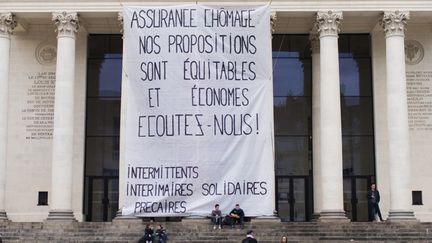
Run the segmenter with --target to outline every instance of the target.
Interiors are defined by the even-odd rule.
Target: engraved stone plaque
[[[41,42],[37,47],[35,51],[35,56],[37,61],[42,65],[54,65],[56,62],[57,50],[55,45],[51,43]]]
[[[423,45],[419,42],[415,40],[406,40],[405,43],[405,58],[406,64],[411,65],[415,65],[419,63],[423,60],[424,56],[424,50]]]

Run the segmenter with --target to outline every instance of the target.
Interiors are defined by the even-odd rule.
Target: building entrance
[[[86,118],[85,180],[84,191],[84,214],[87,221],[111,221],[115,216],[118,206],[119,148],[121,93],[122,48],[122,39],[120,35],[89,35],[88,42],[87,75]]]
[[[373,108],[372,75],[370,37],[368,34],[347,34],[339,36],[339,57],[341,101],[343,156],[343,171],[344,181],[343,185],[344,195],[344,205],[347,216],[353,221],[368,221],[367,190],[369,186],[375,179],[375,157]]]
[[[348,177],[344,177],[344,205],[347,216],[349,218],[353,221],[368,221],[368,205],[367,194],[368,188],[372,182],[372,176],[350,176]]]
[[[310,180],[308,176],[287,176],[285,177],[278,177],[276,181],[277,185],[276,185],[278,193],[277,194],[277,208],[278,214],[282,221],[310,221],[310,208],[308,204],[310,200],[309,189],[308,191]]]
[[[118,188],[119,184],[118,177],[96,176],[91,176],[87,178],[89,190],[88,191],[88,212],[86,220],[96,222],[107,221],[111,221],[116,215],[118,208],[118,194],[119,196]]]
[[[276,206],[279,217],[286,221],[309,221],[313,213],[312,162],[312,63],[308,35],[273,35],[273,84],[274,106],[275,159],[276,189]],[[109,221],[114,217],[117,209],[118,191],[120,115],[122,51],[122,39],[120,35],[90,35],[88,40],[86,126],[85,196],[84,213],[88,221]],[[347,215],[354,221],[367,221],[367,200],[366,195],[368,187],[375,177],[375,164],[373,114],[371,52],[369,35],[358,35],[351,34],[339,36],[339,50],[343,149],[344,199]]]

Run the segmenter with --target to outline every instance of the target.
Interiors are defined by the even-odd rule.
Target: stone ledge
[[[53,221],[62,221],[77,222],[72,211],[73,210],[50,210],[48,216],[46,220],[46,222]]]
[[[0,210],[0,221],[7,221],[8,220],[6,212],[4,210]]]
[[[420,221],[416,219],[413,211],[390,211],[388,216],[387,221],[393,223],[400,223],[398,222],[405,223],[419,223]]]
[[[318,218],[316,222],[321,223],[331,222],[346,223],[350,223],[350,221],[346,216],[346,215],[344,211],[321,211],[320,213],[320,217]]]

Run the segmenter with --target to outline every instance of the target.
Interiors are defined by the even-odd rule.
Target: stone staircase
[[[180,222],[160,222],[167,230],[170,243],[198,242],[207,243],[214,242],[239,243],[249,228],[255,231],[255,237],[261,243],[278,242],[283,235],[288,236],[289,242],[357,242],[432,242],[432,223],[329,223],[306,222],[285,223],[269,220],[255,220],[245,223],[245,230],[226,228],[214,231],[208,220],[184,220]],[[142,235],[146,222],[136,220],[117,220],[105,223],[93,222],[42,222],[34,223],[0,222],[0,232],[4,243],[9,242],[137,242]]]

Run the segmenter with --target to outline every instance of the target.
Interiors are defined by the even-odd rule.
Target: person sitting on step
[[[144,231],[144,235],[139,241],[139,243],[153,243],[153,236],[154,238],[153,234],[154,232],[151,226],[149,225],[151,224],[147,224]]]
[[[237,221],[240,225],[241,229],[245,228],[244,227],[244,211],[241,209],[239,204],[236,204],[234,209],[231,211],[229,215],[231,223],[231,228],[234,228],[235,226],[235,224]]]
[[[214,210],[212,210],[211,215],[211,219],[214,226],[213,225],[213,229],[216,229],[218,227],[220,229],[221,229],[222,219],[222,213],[220,209],[219,208],[219,204],[216,204]]]
[[[161,224],[158,224],[157,227],[155,234],[154,241],[156,243],[166,243],[168,239],[167,235]]]

